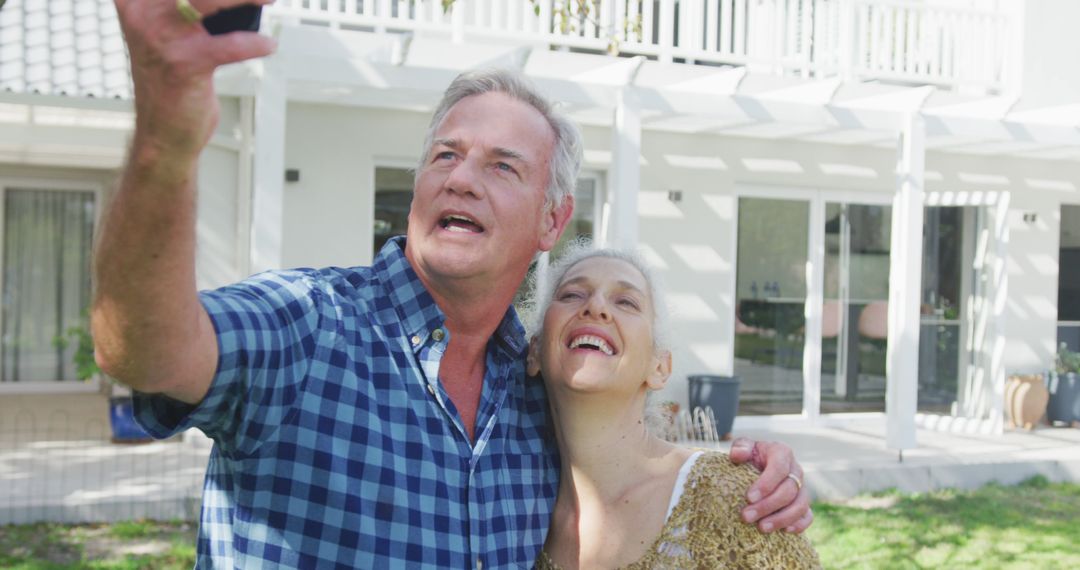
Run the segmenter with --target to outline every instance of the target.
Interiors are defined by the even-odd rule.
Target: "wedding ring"
[[[802,482],[797,476],[792,473],[789,473],[785,476],[790,479],[796,484],[798,489],[801,490],[802,486]]]
[[[187,23],[194,24],[202,20],[203,16],[196,8],[192,6],[189,0],[176,0],[176,9]]]

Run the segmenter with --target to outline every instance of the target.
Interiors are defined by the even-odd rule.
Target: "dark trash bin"
[[[1046,415],[1049,423],[1060,422],[1071,424],[1075,422],[1080,422],[1080,374],[1071,372],[1063,374],[1051,371],[1048,375],[1048,385],[1049,397]]]
[[[739,388],[740,382],[737,377],[731,377],[712,375],[689,375],[689,404],[692,412],[696,407],[711,408],[715,417],[717,432],[723,441],[730,439],[734,420],[738,410]]]

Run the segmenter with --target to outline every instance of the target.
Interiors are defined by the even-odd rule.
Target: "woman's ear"
[[[540,372],[540,367],[539,342],[538,337],[535,336],[530,339],[528,353],[526,359],[526,372],[528,376],[533,377],[538,376]]]
[[[647,379],[647,385],[650,390],[659,390],[663,388],[670,376],[672,368],[672,356],[670,351],[666,350],[662,350],[657,353],[653,360],[653,367]]]

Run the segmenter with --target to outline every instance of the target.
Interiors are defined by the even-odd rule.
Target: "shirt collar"
[[[383,295],[393,305],[395,314],[404,334],[424,338],[433,330],[442,326],[445,320],[445,316],[419,278],[404,253],[405,236],[398,236],[388,240],[377,256],[372,266],[376,275],[381,276]],[[525,331],[513,306],[509,306],[493,336],[497,346],[511,358],[522,357],[526,346]],[[380,322],[385,325],[392,323]]]

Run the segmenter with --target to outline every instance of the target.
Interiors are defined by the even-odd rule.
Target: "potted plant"
[[[151,441],[151,436],[134,421],[133,401],[130,390],[125,386],[120,385],[103,373],[98,366],[94,357],[94,342],[85,318],[80,324],[70,327],[54,338],[54,344],[61,349],[67,349],[73,342],[75,348],[72,358],[77,378],[83,381],[98,378],[109,401],[109,415],[113,443],[137,443]]]
[[[1071,351],[1065,343],[1061,343],[1057,355],[1054,369],[1048,375],[1048,389],[1050,394],[1047,409],[1047,418],[1050,423],[1061,422],[1080,427],[1080,352]]]

